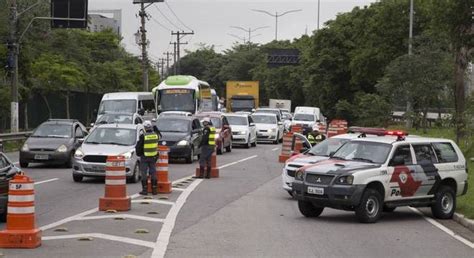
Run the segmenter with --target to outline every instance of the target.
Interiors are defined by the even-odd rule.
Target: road
[[[470,257],[474,256],[473,233],[458,227],[453,222],[434,223],[409,208],[401,208],[392,213],[385,214],[377,224],[359,224],[352,212],[326,209],[319,218],[309,219],[302,216],[298,210],[296,202],[280,187],[280,176],[283,165],[277,162],[280,146],[269,144],[260,144],[257,148],[237,149],[218,157],[221,178],[211,180],[191,179],[197,164],[171,164],[169,170],[174,189],[172,194],[158,196],[151,200],[135,195],[140,189],[139,184],[127,184],[129,195],[133,197],[132,210],[124,213],[108,214],[96,210],[99,198],[104,194],[104,180],[86,180],[81,183],[73,183],[69,169],[34,166],[24,171],[35,180],[36,202],[37,225],[43,229],[42,247],[31,250],[1,249],[0,253],[7,257],[121,257],[132,255],[139,257],[258,256],[281,257],[343,257],[348,256],[383,257],[418,257],[423,256],[448,257]],[[141,234],[136,233],[139,228],[149,232]],[[17,160],[16,154],[10,154],[12,160]],[[455,237],[445,226],[455,231]]]

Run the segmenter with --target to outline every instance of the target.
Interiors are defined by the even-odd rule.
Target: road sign
[[[270,49],[267,58],[267,63],[268,67],[278,67],[288,65],[298,65],[300,60],[300,53],[298,49]]]
[[[51,26],[53,28],[87,28],[88,1],[89,0],[51,0],[51,15],[52,19]],[[61,20],[56,20],[53,18],[61,18]],[[84,21],[79,21],[76,19],[84,19]],[[66,20],[68,19],[75,19],[73,20]]]

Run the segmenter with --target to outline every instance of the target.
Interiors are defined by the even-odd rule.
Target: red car
[[[232,133],[231,128],[225,116],[220,112],[203,112],[195,115],[201,120],[206,117],[209,117],[213,125],[216,129],[216,144],[217,154],[219,155],[223,153],[224,149],[228,152],[232,152]]]

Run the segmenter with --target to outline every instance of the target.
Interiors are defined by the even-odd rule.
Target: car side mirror
[[[255,123],[250,123],[249,126],[251,127],[255,127]]]
[[[394,156],[390,162],[389,161],[389,166],[400,166],[405,164],[404,158],[401,156],[395,156],[395,158]]]
[[[78,143],[82,144],[84,142],[84,138],[79,138],[78,141]]]

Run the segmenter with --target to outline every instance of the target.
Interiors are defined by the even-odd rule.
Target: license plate
[[[105,167],[96,166],[92,166],[91,169],[95,172],[105,172]]]
[[[37,154],[33,157],[37,160],[47,160],[50,158],[48,157],[50,156],[46,155]]]
[[[314,187],[308,187],[307,190],[308,193],[311,194],[320,195],[324,195],[324,188]]]

